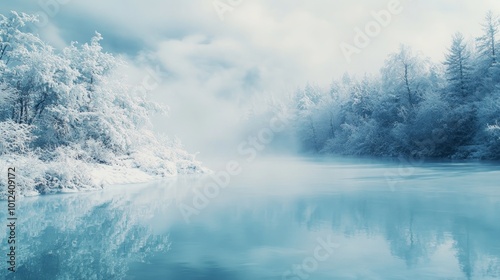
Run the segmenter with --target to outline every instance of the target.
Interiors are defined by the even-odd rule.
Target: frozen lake
[[[472,163],[409,163],[396,160],[390,161],[339,159],[269,158],[242,165],[241,174],[230,177],[229,185],[217,191],[205,186],[214,186],[212,177],[182,178],[141,185],[116,186],[97,192],[27,198],[19,202],[18,241],[18,272],[8,275],[7,279],[232,279],[457,279],[500,279],[500,169],[500,165]],[[1,201],[0,219],[6,222],[6,203]],[[2,260],[0,278],[7,273],[6,263]],[[3,230],[0,235],[4,241],[7,233]],[[2,242],[3,253],[6,249],[6,242]],[[209,198],[201,194],[208,190]]]

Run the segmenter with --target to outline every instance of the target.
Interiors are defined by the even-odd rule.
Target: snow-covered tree
[[[497,62],[497,36],[499,32],[500,24],[499,18],[492,11],[488,11],[486,15],[484,21],[482,25],[483,29],[483,35],[477,38],[477,47],[480,58],[482,63],[484,63],[483,67],[487,69],[496,64]]]
[[[27,25],[37,21],[37,17],[23,13],[19,13],[12,11],[8,17],[0,14],[0,60],[7,64],[12,61],[10,60],[19,49],[20,46],[32,46],[41,42],[37,36],[28,32],[24,32]]]
[[[20,172],[22,189],[29,190],[35,188],[38,192],[49,193],[53,190],[70,186],[77,188],[92,185],[89,174],[84,172],[86,164],[124,165],[141,169],[150,174],[167,176],[179,173],[193,173],[202,172],[194,157],[179,148],[163,142],[151,130],[150,114],[164,112],[164,106],[148,100],[145,92],[135,90],[118,71],[126,64],[119,58],[104,51],[100,43],[102,36],[98,33],[86,44],[73,43],[62,50],[54,49],[29,30],[26,25],[37,20],[34,16],[12,12],[8,18],[0,14],[0,133],[0,164],[16,153],[18,162],[31,162],[38,170]],[[66,162],[71,162],[71,167],[84,166],[76,168],[64,167]]]
[[[383,87],[387,91],[396,93],[398,99],[401,105],[410,108],[416,105],[420,100],[422,92],[421,88],[425,82],[425,78],[430,74],[431,66],[428,60],[422,57],[419,53],[415,53],[409,46],[401,45],[399,51],[390,55],[386,61],[385,66],[382,70]]]
[[[304,90],[298,90],[295,97],[296,109],[298,120],[296,124],[297,129],[299,133],[303,139],[301,139],[304,144],[305,149],[311,149],[316,151],[316,152],[320,150],[320,143],[318,137],[317,125],[314,118],[316,109],[321,99],[321,92],[318,87],[314,87],[308,84]]]
[[[500,82],[500,65],[498,62],[498,34],[500,30],[500,24],[499,17],[490,11],[486,14],[483,25],[483,34],[476,39],[476,68],[475,79],[479,90],[478,97],[481,98],[487,93],[492,91],[496,83]]]
[[[484,34],[477,41],[477,51],[467,44],[461,32],[455,34],[443,64],[434,64],[427,58],[407,46],[402,45],[397,52],[389,55],[378,77],[359,80],[348,75],[333,83],[329,91],[317,90],[310,86],[296,93],[292,107],[296,115],[295,128],[298,139],[306,149],[320,152],[356,155],[407,156],[433,157],[478,158],[499,158],[500,144],[498,137],[500,118],[499,96],[500,92],[500,64],[497,60],[497,39],[499,24],[497,17],[491,12],[487,14],[483,30]]]
[[[453,37],[453,41],[445,60],[446,72],[451,98],[457,101],[463,101],[466,96],[473,94],[471,84],[472,67],[471,62],[471,53],[461,33],[456,33]]]

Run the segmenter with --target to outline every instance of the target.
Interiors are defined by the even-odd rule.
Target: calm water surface
[[[500,279],[500,170],[500,165],[472,163],[425,163],[414,166],[397,161],[389,162],[344,159],[326,160],[295,158],[272,158],[244,165],[242,173],[231,177],[229,185],[218,193],[205,186],[214,184],[209,176],[199,178],[185,177],[148,184],[111,187],[99,192],[61,195],[22,199],[19,204],[17,273],[7,274],[6,262],[2,259],[0,278],[11,279],[236,279],[496,279]],[[6,229],[0,232],[2,252],[6,252]],[[209,198],[200,198],[204,190],[212,191]],[[0,219],[6,221],[5,211],[1,210]],[[6,202],[0,202],[0,208],[7,209]]]

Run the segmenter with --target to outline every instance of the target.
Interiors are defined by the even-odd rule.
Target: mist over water
[[[200,178],[184,177],[149,184],[112,187],[99,192],[28,198],[20,205],[20,222],[27,230],[20,232],[20,265],[18,273],[8,275],[13,279],[35,279],[33,275],[56,275],[51,279],[64,279],[82,272],[89,276],[96,275],[128,279],[302,279],[294,273],[316,279],[498,279],[500,275],[500,229],[497,220],[500,209],[500,196],[498,190],[499,165],[474,163],[426,163],[401,176],[396,184],[388,184],[387,174],[399,174],[401,163],[366,159],[329,158],[262,157],[242,167],[244,172],[231,178],[230,183],[197,214],[189,216],[189,224],[178,206],[192,205],[196,189],[202,192],[205,185],[213,180],[210,174]],[[325,243],[332,245],[319,253],[325,257],[310,264],[306,261],[315,260],[315,249]],[[84,269],[82,260],[87,260]]]

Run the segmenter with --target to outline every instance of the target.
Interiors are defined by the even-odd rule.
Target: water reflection
[[[170,228],[175,258],[157,259],[158,263],[168,264],[168,269],[163,272],[174,279],[182,279],[180,275],[213,269],[235,273],[230,278],[191,278],[199,279],[279,279],[282,273],[312,254],[316,237],[332,235],[341,246],[331,259],[322,264],[311,279],[437,279],[436,275],[441,275],[443,279],[499,279],[500,272],[500,228],[496,214],[500,213],[499,203],[488,203],[487,199],[468,195],[444,194],[440,195],[412,192],[395,194],[391,192],[369,193],[357,192],[355,193],[285,200],[256,198],[242,202],[216,207],[191,225],[175,224]]]
[[[232,186],[225,190],[187,224],[179,211],[178,204],[192,199],[191,189],[204,180],[185,178],[143,186],[129,186],[96,193],[47,197],[23,201],[19,216],[23,218],[19,241],[21,245],[17,279],[281,279],[286,271],[291,271],[298,265],[301,273],[289,275],[285,279],[500,279],[500,192],[496,186],[499,176],[490,166],[483,169],[475,165],[467,172],[467,166],[430,166],[419,170],[395,191],[388,189],[383,171],[399,168],[388,164],[343,165],[343,172],[332,175],[332,170],[338,170],[333,163],[298,162],[303,173],[261,178],[250,176],[261,173],[251,170],[232,181]],[[313,256],[319,238],[330,238],[341,245],[309,272],[300,267],[303,261]],[[476,182],[476,188],[470,188],[471,182]],[[446,167],[453,175],[447,174]]]
[[[21,200],[18,212],[17,247],[17,273],[7,273],[7,268],[2,260],[1,279],[122,279],[126,277],[130,261],[142,261],[158,253],[166,252],[170,248],[167,234],[154,234],[149,226],[143,225],[148,217],[139,211],[144,205],[140,203],[140,193],[133,195],[129,193],[100,192],[94,193],[31,198]],[[1,239],[6,240],[6,232],[2,231]],[[6,252],[5,241],[1,252]],[[1,220],[6,220],[6,216],[1,216]]]

